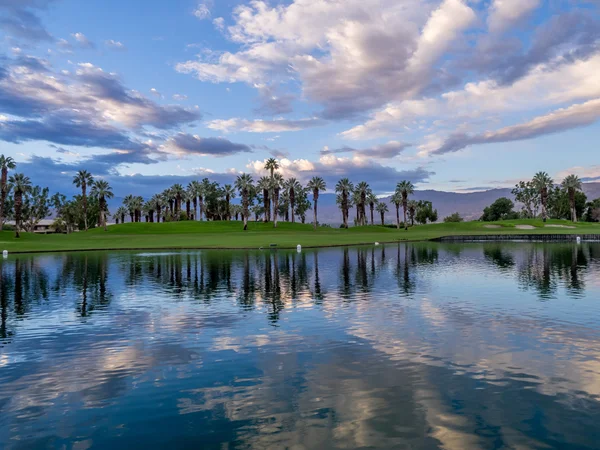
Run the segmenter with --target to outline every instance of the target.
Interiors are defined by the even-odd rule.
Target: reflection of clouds
[[[481,245],[466,245],[460,253],[430,244],[308,252],[193,253],[144,256],[141,260],[123,252],[104,259],[76,260],[62,257],[69,270],[56,270],[54,256],[29,265],[39,272],[50,266],[46,279],[61,277],[59,287],[43,302],[32,301],[37,294],[23,295],[22,312],[17,316],[11,302],[7,310],[8,326],[15,333],[0,351],[0,403],[4,401],[0,436],[20,437],[25,425],[42,437],[55,426],[62,437],[93,435],[93,431],[81,428],[83,417],[95,417],[97,430],[110,429],[109,410],[124,423],[119,432],[125,434],[135,425],[127,423],[142,404],[156,409],[141,421],[165,416],[182,427],[147,429],[146,433],[180,432],[197,426],[211,434],[221,426],[229,431],[222,442],[238,442],[249,448],[422,447],[457,449],[486,447],[491,437],[480,434],[481,424],[508,448],[539,448],[547,444],[519,425],[530,419],[532,407],[544,410],[546,423],[569,419],[559,407],[571,406],[575,420],[587,414],[581,404],[600,397],[600,333],[596,332],[600,308],[594,301],[600,267],[588,246],[576,252],[542,250],[555,247],[511,246],[485,253]],[[108,280],[112,294],[81,318],[83,275],[87,269],[93,275],[84,279],[88,286]],[[553,286],[551,301],[539,302],[548,286]],[[520,403],[517,412],[506,398]],[[101,413],[94,408],[114,408]]]

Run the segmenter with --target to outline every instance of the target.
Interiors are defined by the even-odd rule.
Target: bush
[[[482,216],[480,220],[482,221],[486,221],[511,220],[519,218],[519,214],[513,210],[514,204],[510,199],[503,197],[498,199],[490,206],[485,208]]]
[[[444,220],[445,223],[456,223],[463,222],[464,220],[457,211],[449,216],[445,217]]]

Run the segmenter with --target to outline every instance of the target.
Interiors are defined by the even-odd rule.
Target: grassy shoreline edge
[[[450,240],[460,241],[464,237],[476,238],[485,236],[485,241],[494,242],[494,236],[499,241],[522,240],[524,236],[533,241],[568,241],[574,238],[561,240],[560,236],[588,235],[600,240],[600,223],[575,223],[553,220],[545,224],[537,220],[517,220],[512,221],[489,223],[477,222],[445,223],[414,226],[407,231],[378,226],[353,227],[349,229],[320,228],[315,232],[311,225],[280,223],[276,230],[271,224],[249,223],[249,231],[243,231],[239,222],[207,222],[143,223],[127,224],[111,226],[107,232],[99,229],[67,235],[42,235],[22,234],[21,239],[15,239],[12,232],[0,232],[0,251],[8,250],[9,254],[145,250],[249,250],[268,249],[275,243],[277,249],[295,249],[298,244],[307,249],[372,245],[376,242],[387,244],[406,242],[424,242]]]

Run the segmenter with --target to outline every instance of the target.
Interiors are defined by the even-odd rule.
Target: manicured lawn
[[[495,223],[500,228],[488,228],[491,223],[473,222],[423,225],[412,227],[407,231],[378,226],[354,227],[347,230],[332,228],[320,228],[314,232],[311,225],[279,223],[277,230],[270,224],[250,222],[248,231],[243,231],[241,222],[199,222],[122,224],[110,226],[107,232],[98,229],[66,235],[34,235],[22,232],[20,239],[15,239],[13,232],[0,232],[0,251],[5,249],[11,252],[30,252],[117,249],[174,249],[197,248],[258,248],[276,244],[280,248],[293,248],[298,244],[307,247],[365,244],[428,240],[451,235],[546,234],[600,234],[600,224],[581,223],[575,224],[565,221],[549,221],[547,225],[562,225],[576,228],[545,227],[540,220],[519,220]],[[519,225],[528,225],[535,229],[518,229]]]

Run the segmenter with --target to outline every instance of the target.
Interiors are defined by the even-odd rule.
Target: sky
[[[221,183],[231,183],[239,173],[251,173],[256,179],[265,174],[263,161],[273,156],[280,160],[282,174],[305,182],[313,176],[323,176],[331,190],[339,178],[368,182],[377,194],[392,192],[398,180],[411,180],[418,188],[461,192],[511,186],[543,169],[558,181],[571,172],[588,181],[600,181],[600,0],[180,0],[0,0],[0,152],[17,160],[18,170],[30,176],[33,182],[67,194],[76,192],[71,180],[76,170],[85,169],[110,182],[117,196],[136,194],[147,197],[172,185],[206,177]]]

